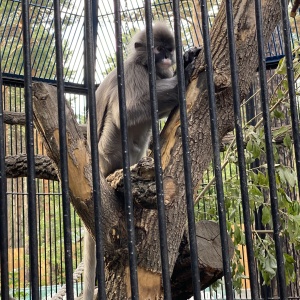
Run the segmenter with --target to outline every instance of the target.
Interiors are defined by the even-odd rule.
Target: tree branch
[[[14,125],[25,125],[26,120],[25,117],[25,113],[19,112],[8,111],[4,111],[3,113],[4,121],[5,124]]]
[[[21,112],[5,111],[3,113],[4,119],[4,123],[10,125],[21,125],[25,126],[26,119],[25,113]],[[80,124],[78,125],[81,131],[85,138],[87,133],[86,124]]]
[[[27,154],[21,154],[19,155],[9,156],[5,158],[6,170],[6,175],[8,178],[27,177]],[[35,174],[36,178],[53,180],[58,181],[58,176],[57,171],[53,162],[48,156],[36,155],[35,158]]]

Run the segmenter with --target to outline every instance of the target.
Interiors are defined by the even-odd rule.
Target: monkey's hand
[[[185,75],[185,80],[186,86],[189,84],[190,80],[190,78],[194,70],[195,66],[194,64],[195,60],[195,59],[199,54],[202,49],[202,47],[192,47],[184,53],[183,57],[184,61]]]
[[[184,63],[185,71],[184,69],[185,77],[185,85],[187,88],[187,86],[190,82],[190,78],[195,68],[195,63],[194,65],[195,59],[199,54],[202,49],[203,48],[196,47],[191,48],[183,54],[184,61]]]
[[[184,68],[188,67],[189,64],[194,62],[195,59],[199,54],[202,49],[202,47],[193,47],[189,49],[183,54],[184,66]]]

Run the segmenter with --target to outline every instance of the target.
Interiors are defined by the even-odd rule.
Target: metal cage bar
[[[266,72],[265,68],[261,67],[259,70],[259,76],[261,88],[261,101],[263,109],[263,114],[267,160],[270,190],[271,206],[272,218],[273,222],[276,256],[278,272],[278,278],[280,295],[280,299],[287,299],[287,295],[285,278],[284,261],[282,250],[282,243],[280,235],[280,223],[278,213],[278,204],[276,183],[274,162],[274,158],[272,142],[272,138],[268,98],[267,87]],[[262,20],[260,2],[256,0],[255,4],[255,8],[257,28],[258,43],[259,65],[264,66],[265,62],[264,48],[262,28]]]
[[[54,8],[54,17],[55,35],[56,57],[57,88],[58,110],[59,133],[60,157],[61,178],[62,192],[63,214],[64,245],[65,247],[65,263],[66,285],[67,296],[70,300],[74,299],[73,280],[72,252],[71,223],[69,192],[68,169],[66,126],[65,104],[64,91],[63,57],[61,27],[61,20],[60,1],[57,0],[53,2]]]
[[[298,189],[300,185],[300,142],[299,125],[299,121],[296,97],[295,88],[294,76],[293,59],[292,49],[291,48],[290,27],[288,15],[288,6],[286,1],[281,0],[281,9],[282,19],[283,33],[285,54],[287,71],[288,85],[291,113],[292,126],[294,145],[296,161],[296,167],[298,179]],[[300,189],[299,192],[300,195]]]
[[[184,175],[185,183],[185,187],[187,210],[188,228],[190,249],[191,261],[191,266],[193,286],[194,299],[201,299],[200,290],[200,277],[198,265],[198,256],[196,234],[196,230],[194,208],[193,193],[191,173],[191,162],[189,146],[189,138],[187,116],[185,88],[185,83],[182,52],[181,30],[180,23],[180,16],[179,1],[175,0],[173,2],[174,26],[175,39],[178,85],[178,98],[180,111],[181,131],[183,154]]]
[[[248,188],[247,184],[246,165],[244,150],[244,143],[241,116],[240,105],[241,101],[239,93],[239,83],[236,53],[236,48],[234,36],[233,11],[231,0],[226,1],[226,10],[228,35],[230,56],[231,80],[232,84],[233,100],[235,126],[238,157],[238,164],[240,180],[240,185],[242,201],[244,225],[245,227],[245,234],[250,278],[251,292],[252,299],[259,299],[256,271],[254,256],[252,232],[250,221],[250,210]]]
[[[205,0],[201,0],[202,25],[205,59],[207,66],[207,70],[206,74],[207,78],[207,83],[209,101],[210,121],[212,139],[213,157],[214,171],[216,179],[216,185],[218,208],[219,222],[222,245],[222,255],[224,272],[226,295],[227,299],[233,299],[233,289],[231,275],[228,240],[226,221],[226,212],[224,200],[224,195],[222,175],[221,166],[220,155],[219,151],[220,147],[217,120],[217,111],[215,95],[215,88],[213,74],[213,70],[212,59],[210,49],[209,24],[209,18],[207,8],[207,4]]]
[[[100,183],[99,162],[98,143],[97,126],[97,113],[96,109],[95,86],[95,42],[94,38],[96,33],[94,31],[94,22],[93,15],[94,17],[93,9],[95,9],[96,4],[88,0],[85,3],[85,22],[86,30],[85,28],[86,42],[86,64],[85,73],[87,77],[86,81],[88,92],[89,121],[90,129],[91,154],[92,160],[93,196],[95,223],[95,230],[96,252],[97,263],[96,270],[98,282],[98,297],[102,300],[106,300],[104,261],[104,254],[103,237],[101,221],[102,212],[101,201],[101,190]]]
[[[26,124],[26,149],[28,164],[27,186],[28,192],[28,211],[29,233],[30,268],[31,292],[31,296],[33,300],[36,300],[40,298],[39,292],[38,261],[37,222],[36,198],[35,167],[34,152],[33,117],[32,94],[31,62],[30,35],[29,10],[29,4],[28,0],[22,0],[22,12],[23,34],[23,38],[24,46],[23,44],[24,67],[24,84],[25,102]]]
[[[133,205],[131,191],[130,164],[128,146],[127,118],[126,109],[126,104],[124,71],[122,37],[121,24],[122,26],[121,15],[120,0],[114,0],[115,23],[115,27],[117,51],[117,66],[118,86],[119,104],[120,116],[121,134],[122,144],[123,164],[124,186],[125,206],[125,210],[127,225],[128,240],[129,260],[131,290],[131,299],[139,299],[138,287],[137,266],[136,243]]]
[[[0,294],[3,299],[9,299],[9,288],[8,265],[8,228],[7,205],[7,190],[6,175],[5,152],[5,145],[4,122],[3,109],[2,86],[1,59],[1,52],[0,55],[0,154],[1,152],[0,159],[0,218],[0,236],[1,244],[0,242],[1,264],[1,292]]]
[[[145,1],[145,16],[146,24],[147,46],[148,61],[149,79],[151,106],[152,131],[153,135],[153,146],[155,169],[156,192],[157,198],[158,217],[159,227],[159,233],[162,267],[163,286],[164,294],[164,299],[171,299],[171,288],[169,266],[168,250],[166,230],[166,224],[164,200],[163,179],[163,174],[161,164],[160,139],[159,138],[159,128],[158,107],[156,89],[156,82],[155,65],[153,51],[154,44],[153,37],[152,21],[151,2],[149,1]]]

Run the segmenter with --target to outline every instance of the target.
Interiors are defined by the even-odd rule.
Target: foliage
[[[32,71],[32,76],[43,78],[55,78],[56,71],[55,68],[55,49],[54,28],[53,1],[48,1],[46,6],[43,0],[32,0],[29,8],[31,49]],[[23,29],[21,5],[21,1],[1,1],[0,6],[1,24],[5,24],[1,28],[0,34],[1,38],[1,51],[2,63],[2,72],[17,74],[23,74],[23,40],[22,33]],[[69,9],[70,5],[74,5],[71,0],[63,1],[62,12],[62,34],[72,24],[77,21],[77,17],[64,12]],[[63,40],[63,53],[66,65],[67,59],[71,55],[71,51],[68,47],[67,43]],[[65,67],[65,77],[69,79],[73,72]]]
[[[300,215],[299,188],[297,184],[297,178],[289,112],[289,102],[288,87],[286,75],[285,59],[282,59],[274,75],[269,79],[269,83],[277,80],[278,84],[270,98],[270,113],[272,122],[273,146],[273,151],[275,163],[275,173],[279,215],[280,219],[280,237],[296,249],[300,250]],[[265,284],[269,285],[276,274],[277,268],[274,239],[272,234],[273,230],[268,169],[266,158],[265,136],[261,112],[258,110],[256,116],[249,122],[244,122],[245,157],[247,166],[248,190],[251,224],[253,232],[253,245],[258,267]],[[242,288],[243,282],[247,277],[244,267],[245,251],[245,236],[243,228],[242,205],[238,168],[237,153],[235,140],[233,140],[222,157],[222,165],[224,181],[224,197],[227,213],[227,228],[235,246],[235,253],[232,262],[232,271],[234,288],[238,291]],[[207,219],[218,220],[215,189],[212,167],[207,173],[203,181],[208,182],[199,192],[198,200],[202,199],[197,206],[197,215],[199,219]],[[295,281],[295,261],[286,251],[284,258],[287,285]],[[300,47],[295,52],[294,66],[295,88],[297,87],[300,74],[300,66],[299,59]],[[262,231],[256,231],[259,221]],[[246,103],[253,99],[248,99],[242,106],[242,111]],[[257,97],[258,90],[252,98]],[[257,101],[256,107],[260,106]]]

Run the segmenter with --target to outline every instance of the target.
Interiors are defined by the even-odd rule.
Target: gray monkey
[[[146,35],[145,30],[139,32],[134,36],[130,45],[129,54],[128,58],[124,61],[126,106],[127,110],[128,136],[130,163],[133,164],[137,163],[146,153],[149,141],[151,125],[151,120],[148,77],[146,39]],[[100,169],[105,177],[117,169],[122,169],[122,155],[119,108],[117,78],[117,73],[115,69],[104,80],[96,92],[98,120],[97,127],[97,132],[99,136],[99,142],[98,147],[100,158]],[[174,51],[175,45],[173,36],[169,28],[163,23],[158,23],[153,26],[155,62],[156,64],[157,90],[159,117],[167,116],[172,109],[177,105],[177,77],[173,77],[173,72],[170,67],[175,63],[175,55]]]
[[[146,156],[147,151],[151,134],[151,111],[149,89],[148,70],[147,66],[148,62],[146,40],[146,32],[143,30],[133,36],[130,46],[128,58],[124,62],[125,82],[128,134],[129,155],[131,165],[137,163],[142,157]],[[114,69],[100,85],[96,92],[97,126],[99,158],[100,164],[100,170],[105,177],[118,169],[122,169],[122,155],[119,106],[118,95],[117,73]],[[177,76],[173,76],[172,66],[175,62],[175,43],[173,34],[167,26],[160,22],[153,25],[154,48],[156,72],[156,82],[159,118],[166,117],[178,103],[177,94]],[[94,298],[96,260],[95,255],[95,243],[90,234],[85,230],[84,241],[84,281],[83,300],[90,300]],[[87,126],[88,130],[88,143],[89,141],[89,126]]]

